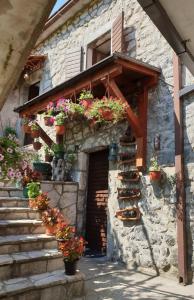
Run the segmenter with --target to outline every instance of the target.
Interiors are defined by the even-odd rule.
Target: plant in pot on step
[[[31,182],[35,182],[39,180],[40,178],[40,173],[36,171],[33,171],[29,165],[28,165],[27,161],[23,161],[22,167],[21,170],[22,177],[21,180],[21,184],[23,188],[23,196],[26,198],[28,198],[28,191],[27,184]]]
[[[54,153],[50,147],[46,146],[44,148],[45,158],[45,162],[52,162],[52,161],[54,154]]]
[[[59,135],[64,135],[65,131],[65,123],[64,125],[65,120],[67,117],[67,116],[64,112],[60,112],[55,118],[55,126],[56,134]]]
[[[35,199],[40,193],[40,183],[38,182],[31,182],[27,184],[28,191],[29,203],[29,207],[35,209],[36,209],[36,203]]]
[[[33,145],[34,150],[38,151],[39,150],[40,150],[42,146],[42,142],[41,144],[38,138],[36,138],[35,140],[34,138]]]
[[[68,275],[74,275],[76,274],[77,264],[78,261],[81,257],[82,256],[85,249],[85,242],[83,238],[81,237],[75,236],[71,238],[66,240],[66,241],[59,243],[58,249],[62,252],[64,258],[65,270],[65,274]]]
[[[46,234],[49,235],[55,235],[56,233],[57,228],[57,224],[63,220],[64,220],[63,216],[60,211],[59,209],[55,208],[47,208],[42,214],[42,220],[46,228]]]
[[[35,121],[33,121],[29,123],[29,125],[31,129],[31,134],[32,138],[38,138],[40,135],[40,129],[38,125]]]
[[[56,236],[56,240],[59,242],[62,242],[72,238],[73,236],[74,238],[75,232],[75,227],[71,226],[66,222],[64,221],[66,220],[63,220],[57,224]]]
[[[158,163],[157,157],[155,156],[153,156],[150,160],[150,164],[151,162],[150,166],[149,171],[150,180],[153,181],[159,181],[161,178],[161,169]]]
[[[39,195],[37,195],[37,196],[34,201],[35,201],[35,206],[37,209],[42,211],[47,209],[49,204],[49,199],[47,193],[39,193]]]
[[[53,143],[51,147],[52,150],[54,154],[55,158],[59,159],[63,159],[64,157],[64,151],[65,153],[64,149],[64,145],[62,144],[55,144]]]
[[[83,89],[81,93],[80,94],[79,101],[80,99],[80,104],[86,109],[90,108],[93,102],[94,98],[94,97],[91,91],[89,90]]]

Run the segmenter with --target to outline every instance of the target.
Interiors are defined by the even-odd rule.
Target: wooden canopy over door
[[[106,252],[107,234],[107,212],[108,190],[108,150],[103,150],[90,154],[89,163],[88,186],[88,193],[86,215],[86,239],[88,243],[88,248],[92,251],[96,252],[105,253]]]

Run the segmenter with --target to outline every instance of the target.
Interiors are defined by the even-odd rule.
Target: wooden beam
[[[39,127],[40,132],[40,136],[43,141],[51,148],[51,147],[54,142],[53,141],[46,133],[38,123],[35,124]]]
[[[118,97],[126,106],[127,118],[133,129],[136,136],[137,137],[143,136],[142,135],[142,131],[140,125],[139,119],[134,113],[131,108],[129,104],[122,93],[115,81],[114,79],[113,79],[108,82],[110,88],[116,97]]]
[[[38,103],[35,103],[30,106],[26,107],[20,114],[21,118],[24,115],[28,116],[31,115],[36,114],[41,111],[45,110],[45,108],[48,103],[48,102],[52,100],[53,102],[57,101],[60,97],[70,97],[76,93],[76,94],[80,92],[83,88],[88,88],[92,83],[92,86],[95,86],[101,83],[101,79],[104,78],[109,77],[110,79],[115,77],[121,74],[122,72],[122,66],[115,64],[113,66],[105,68],[103,71],[99,71],[97,72],[89,78],[80,80],[78,83],[59,92],[52,96],[50,96],[46,98]]]

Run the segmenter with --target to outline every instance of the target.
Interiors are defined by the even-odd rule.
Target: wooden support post
[[[54,142],[53,141],[46,133],[40,126],[37,122],[36,124],[38,125],[40,132],[40,136],[45,143],[51,148],[51,147]]]

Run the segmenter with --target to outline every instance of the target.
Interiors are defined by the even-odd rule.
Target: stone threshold
[[[23,293],[27,291],[41,290],[43,289],[61,285],[75,284],[81,282],[83,285],[85,277],[83,273],[77,272],[77,274],[72,276],[68,276],[64,274],[64,270],[56,270],[58,271],[54,271],[40,274],[27,277],[17,278],[12,279],[0,282],[0,298],[18,295]]]

